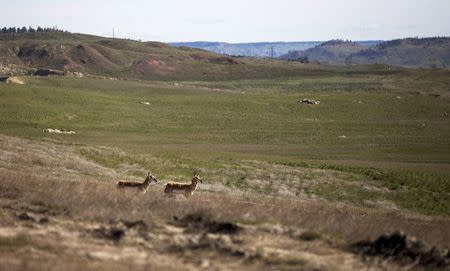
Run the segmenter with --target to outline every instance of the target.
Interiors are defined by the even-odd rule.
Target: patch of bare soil
[[[240,63],[233,58],[229,57],[215,57],[214,58],[210,58],[207,60],[211,63],[220,64],[238,64]]]
[[[165,62],[160,60],[150,59],[143,59],[133,64],[132,69],[134,73],[140,75],[150,73],[150,74],[154,74],[165,75],[172,74],[177,70],[173,66]]]
[[[159,268],[165,270],[344,270],[404,270],[405,263],[394,261],[370,261],[346,249],[344,244],[331,236],[310,231],[301,228],[267,224],[257,225],[238,224],[227,221],[221,221],[201,212],[187,214],[181,218],[167,221],[156,217],[151,221],[118,219],[105,222],[80,219],[60,210],[55,210],[41,205],[20,203],[13,200],[0,199],[0,215],[3,219],[0,225],[0,270],[20,270],[24,264],[50,270],[62,270],[69,263],[73,270],[81,270],[90,269],[94,266],[104,266],[107,271],[112,264],[115,270],[141,270]],[[387,244],[387,251],[402,242],[393,237],[388,237],[388,240],[357,244],[353,246],[364,255],[378,255],[380,243]],[[401,248],[387,255],[409,257],[410,250],[405,250],[400,255]],[[439,270],[445,270],[447,262],[432,265]],[[426,256],[434,254],[423,250]],[[424,265],[413,266],[418,270]],[[48,266],[49,261],[54,264]]]

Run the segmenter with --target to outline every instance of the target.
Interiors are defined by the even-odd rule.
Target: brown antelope
[[[137,189],[141,191],[145,194],[149,187],[152,181],[153,182],[157,183],[158,182],[155,177],[148,172],[148,174],[146,178],[143,183],[137,182],[133,182],[121,180],[117,182],[117,187],[120,188],[124,188],[128,187]]]
[[[181,183],[167,183],[165,187],[164,192],[165,196],[170,196],[168,197],[174,196],[178,194],[184,195],[187,199],[188,198],[193,194],[196,189],[199,182],[204,183],[196,173],[191,181],[191,184]]]

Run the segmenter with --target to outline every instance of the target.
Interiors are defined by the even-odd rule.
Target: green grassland
[[[26,85],[0,84],[0,133],[75,146],[80,154],[110,168],[120,168],[122,164],[136,165],[129,173],[139,176],[141,169],[150,169],[157,177],[181,179],[196,170],[201,172],[210,183],[251,192],[279,196],[280,182],[295,189],[293,196],[305,195],[366,206],[371,206],[367,202],[390,201],[402,208],[421,213],[450,216],[450,119],[446,113],[450,113],[450,102],[448,98],[450,79],[448,71],[412,70],[397,69],[381,66],[335,67],[325,66],[321,69],[298,72],[296,76],[288,76],[266,79],[181,81],[184,76],[175,81],[108,80],[89,78],[48,77],[44,78],[23,77]],[[54,135],[42,132],[46,128],[64,128],[76,131],[76,135]],[[303,98],[320,99],[320,105],[305,105],[298,102]],[[375,189],[366,189],[367,184]],[[141,101],[151,103],[144,106]]]

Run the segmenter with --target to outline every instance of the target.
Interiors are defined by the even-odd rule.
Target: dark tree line
[[[55,27],[43,27],[45,28],[40,27],[40,26],[35,29],[32,27],[31,26],[27,28],[28,27],[22,26],[24,27],[5,27],[1,28],[0,33],[26,33],[45,32],[65,32],[67,33],[69,31],[62,30]]]

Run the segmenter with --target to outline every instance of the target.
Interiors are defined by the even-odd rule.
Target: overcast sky
[[[117,36],[143,40],[174,41],[214,41],[237,42],[279,41],[298,41],[327,40],[336,38],[356,40],[391,39],[405,37],[450,36],[450,0],[277,0],[273,1],[259,0],[127,0],[0,0],[0,26],[55,26],[73,32],[87,33],[111,37],[113,27]]]

